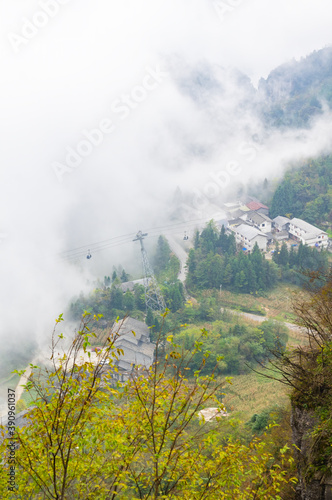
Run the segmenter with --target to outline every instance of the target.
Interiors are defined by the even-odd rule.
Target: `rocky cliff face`
[[[313,412],[293,406],[292,411],[291,422],[293,437],[293,441],[297,448],[295,453],[297,463],[299,482],[296,489],[296,500],[332,500],[332,470],[330,478],[324,477],[323,474],[316,474],[312,477],[308,476],[312,459],[312,449],[313,441],[310,434],[314,426],[317,422]]]

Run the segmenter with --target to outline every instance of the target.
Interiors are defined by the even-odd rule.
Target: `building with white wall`
[[[327,248],[328,244],[328,237],[327,233],[316,227],[300,219],[294,218],[289,222],[289,234],[291,238],[304,244],[312,247],[313,246],[321,248]]]
[[[235,236],[236,242],[242,245],[243,249],[250,252],[252,251],[256,242],[260,250],[266,251],[267,245],[267,239],[268,241],[267,235],[262,232],[256,228],[252,226],[246,224],[242,224],[236,227],[230,227]]]
[[[254,211],[249,211],[242,216],[240,217],[244,220],[252,224],[259,229],[262,233],[267,233],[271,232],[272,228],[272,221],[268,216],[263,213],[259,213]]]

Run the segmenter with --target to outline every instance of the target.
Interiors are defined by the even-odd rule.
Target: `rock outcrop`
[[[311,435],[313,428],[317,423],[317,419],[314,414],[314,410],[308,410],[292,406],[291,424],[293,436],[293,442],[296,447],[295,452],[295,456],[297,464],[299,482],[296,488],[296,500],[332,500],[332,477],[327,477],[320,473],[310,474],[313,457],[313,439]]]

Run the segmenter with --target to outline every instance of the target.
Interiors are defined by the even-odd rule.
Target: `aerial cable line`
[[[82,249],[86,249],[89,246],[89,248],[100,244],[110,242],[116,239],[123,238],[131,238],[133,235],[133,233],[128,233],[127,235],[123,235],[114,237],[109,239],[100,241],[89,245],[84,245],[73,249],[71,250],[61,252],[61,254]],[[200,221],[205,220],[205,218],[203,219],[197,219],[189,221],[180,222],[168,225],[161,226],[148,229],[147,230],[151,232],[152,231],[161,230],[174,227],[177,226],[186,225],[191,223],[195,223]]]
[[[120,236],[94,243],[90,243],[89,245],[81,245],[83,246],[79,247],[69,250],[64,251],[60,253],[60,255],[72,252],[80,251],[82,248],[82,250],[87,248],[87,246],[89,246],[89,248],[92,248],[97,245],[105,244],[111,242],[112,242],[117,239],[128,239],[132,238],[133,233],[129,233],[131,234]]]
[[[94,247],[90,246],[88,251],[84,250],[72,253],[62,257],[63,260],[70,260],[85,256],[95,253],[120,246],[126,244],[130,243],[132,241],[132,237],[129,239],[124,240],[117,242],[111,243],[97,247]],[[178,231],[169,231],[163,233],[166,235],[183,234],[183,233],[182,229]],[[157,233],[151,235],[152,237],[154,236],[158,236],[159,232],[155,232]]]
[[[118,236],[108,239],[78,247],[77,248],[61,252],[59,255],[62,259],[67,260],[76,259],[87,255],[87,248],[91,253],[91,254],[124,244],[126,244],[132,241],[133,233],[128,233],[130,234]],[[189,221],[180,222],[163,226],[156,227],[148,229],[150,236],[157,236],[161,231],[167,234],[180,234],[180,226],[188,227],[188,225],[194,225],[198,222],[205,221],[205,218],[201,219],[197,219]],[[176,231],[164,231],[172,228],[179,229],[179,233],[176,233]]]
[[[133,240],[129,239],[128,239],[123,241],[112,243],[98,247],[93,248],[93,247],[89,248],[88,252],[88,256],[91,253],[96,253],[125,244],[127,244]],[[63,259],[68,260],[75,259],[81,257],[87,256],[87,252],[88,251],[84,250],[82,251],[76,252],[69,255],[63,257]],[[169,231],[163,233],[166,235],[183,234],[183,233],[182,229],[178,231]],[[158,232],[154,234],[152,234],[152,236],[156,236],[160,233]]]
[[[71,253],[67,255],[62,255],[62,258],[67,258],[72,256],[86,253],[86,249],[89,248],[91,252],[93,251],[97,251],[97,250],[114,246],[125,244],[131,241],[133,235],[129,236],[131,237],[121,240],[123,241],[118,241],[106,243],[99,245],[100,246],[94,245],[86,246],[82,247],[85,249],[76,251],[71,251]]]
[[[131,241],[132,236],[130,239],[126,239],[121,241],[105,244],[98,247],[94,247],[90,245],[89,249],[91,253],[98,253],[98,252],[117,247],[122,245],[127,244]],[[86,256],[87,254],[87,250],[83,250],[81,251],[73,252],[62,257],[63,260],[71,260]],[[169,230],[163,232],[167,237],[167,235],[182,234],[183,232],[182,230],[174,231]],[[151,236],[158,236],[159,232],[152,233]]]

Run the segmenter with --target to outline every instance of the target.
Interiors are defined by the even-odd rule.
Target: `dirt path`
[[[261,323],[269,319],[273,321],[275,319],[270,317],[266,316],[255,315],[255,314],[238,311],[233,310],[231,309],[221,308],[221,311],[228,311],[232,314],[244,317],[253,320],[253,321]],[[284,324],[287,328],[299,334],[304,334],[305,330],[299,326],[295,324],[287,322],[284,322],[280,321],[280,323]]]
[[[182,282],[184,282],[186,278],[186,268],[185,268],[188,257],[187,253],[181,245],[171,236],[167,236],[168,241],[172,251],[173,251],[180,261],[181,266],[179,276],[178,274],[178,279]]]

